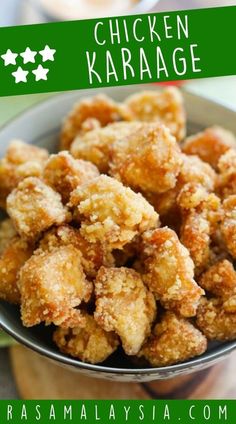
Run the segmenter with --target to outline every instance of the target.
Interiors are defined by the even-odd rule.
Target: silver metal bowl
[[[50,337],[54,328],[41,325],[31,328],[24,328],[21,323],[19,308],[0,301],[0,326],[14,338],[26,346],[68,368],[94,377],[128,382],[137,381],[147,381],[171,378],[182,374],[186,374],[207,368],[221,360],[236,348],[236,342],[215,343],[209,344],[208,350],[201,356],[177,365],[159,368],[137,368],[127,358],[123,357],[121,352],[117,352],[101,365],[94,365],[86,364],[60,353]],[[2,156],[10,140],[17,137],[36,145],[47,147],[51,152],[56,151],[61,121],[76,100],[81,97],[94,95],[97,89],[56,95],[23,113],[0,129],[0,156]],[[197,96],[184,92],[188,119],[188,132],[192,133],[210,125],[216,124],[221,125],[236,133],[236,113],[221,105]],[[129,95],[148,87],[135,86],[104,89],[103,91],[116,100],[121,100]]]

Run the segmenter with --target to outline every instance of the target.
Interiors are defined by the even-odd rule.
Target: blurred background
[[[95,17],[109,15],[107,16],[138,12],[143,13],[149,11],[160,11],[182,9],[188,9],[219,6],[236,5],[236,1],[230,0],[153,0],[0,0],[1,7],[0,22],[0,26],[8,26],[22,24],[44,22],[56,20],[78,19],[80,18]]]

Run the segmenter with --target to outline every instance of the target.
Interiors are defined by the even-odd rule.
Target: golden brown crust
[[[217,183],[217,191],[222,198],[226,198],[230,195],[232,195],[236,194],[236,150],[232,149],[229,149],[225,154],[221,156],[218,163],[218,167],[219,173]]]
[[[236,139],[234,135],[230,132],[219,126],[213,126],[197,134],[191,136],[186,139],[182,146],[183,152],[189,155],[196,155],[204,161],[209,163],[212,167],[216,169],[218,162],[220,158],[228,149],[232,148],[236,149]]]
[[[224,308],[221,300],[217,299],[209,299],[203,298],[197,312],[197,324],[198,328],[202,331],[209,340],[225,341],[234,340],[236,339],[236,313],[227,312]]]
[[[179,317],[172,312],[165,312],[160,322],[156,324],[153,333],[141,350],[138,355],[139,357],[143,357],[154,367],[161,367],[176,364],[188,360],[205,352],[207,348],[207,340],[205,336],[186,319]]]
[[[95,242],[99,240],[112,248],[121,248],[132,240],[139,232],[142,233],[147,229],[154,228],[158,225],[158,216],[151,205],[145,200],[141,194],[136,194],[129,188],[124,186],[116,180],[104,175],[102,175],[82,187],[77,189],[72,193],[69,206],[75,210],[75,215],[81,223],[81,235],[91,242]]]
[[[216,173],[212,167],[208,164],[203,161],[197,156],[188,156],[184,154],[182,156],[183,163],[180,172],[178,180],[181,184],[183,186],[188,183],[194,183],[202,185],[205,189],[209,191],[209,192],[214,191],[216,183],[217,177]]]
[[[221,228],[224,240],[227,248],[230,254],[235,258],[236,258],[236,195],[232,195],[227,198],[223,201],[223,218],[221,226]]]
[[[140,275],[132,269],[124,268],[109,268],[101,267],[96,277],[95,286],[96,304],[95,319],[102,328],[107,331],[115,331],[121,339],[123,348],[127,355],[133,355],[137,354],[146,338],[148,337],[151,331],[151,325],[155,318],[156,314],[156,307],[153,295],[148,291],[144,285]]]
[[[24,241],[17,236],[13,236],[8,242],[4,249],[1,253],[0,258],[0,298],[10,303],[20,304],[20,293],[18,287],[18,282],[19,272],[21,268],[25,263],[29,259],[33,252],[33,248]]]
[[[75,105],[65,120],[61,132],[61,144],[60,146],[61,150],[69,150],[71,144],[77,135],[85,133],[91,129],[98,128],[99,124],[102,127],[114,122],[118,122],[123,120],[128,121],[133,119],[133,116],[127,105],[117,103],[105,95],[100,95],[83,99]]]
[[[0,255],[10,243],[13,237],[17,235],[16,231],[12,222],[11,219],[4,219],[4,220],[0,222]]]
[[[221,298],[224,303],[223,308],[228,312],[236,312],[236,303],[233,304],[236,297],[236,272],[231,262],[227,260],[221,260],[216,263],[209,268],[201,277],[199,281],[200,286],[213,295],[217,297]]]
[[[7,150],[5,157],[0,160],[0,206],[5,209],[6,205],[6,198],[10,193],[17,185],[20,181],[29,176],[33,176],[40,177],[42,173],[44,164],[45,164],[49,154],[46,150],[38,147],[27,144],[19,140],[13,140],[10,144]]]
[[[186,131],[186,115],[183,103],[183,98],[181,93],[176,87],[169,87],[161,91],[145,91],[131,96],[126,99],[126,103],[133,113],[136,120],[147,122],[155,122],[166,125],[179,142],[181,140],[185,137]]]
[[[204,292],[197,284],[194,280],[194,265],[191,259],[188,251],[180,242],[175,232],[167,227],[144,233],[144,257],[146,256],[145,266],[146,272],[144,276],[144,282],[154,294],[164,307],[174,311],[185,317],[190,317],[195,315],[200,299]]]
[[[135,190],[139,190],[146,192],[162,193],[174,187],[176,183],[177,177],[180,171],[182,162],[182,157],[180,149],[168,128],[158,124],[142,123],[144,124],[130,135],[121,139],[114,143],[111,153],[110,171],[110,175],[121,181]]]
[[[95,364],[103,362],[116,350],[119,344],[118,336],[113,332],[105,332],[96,322],[93,317],[84,313],[85,323],[84,327],[78,327],[66,329],[58,328],[54,333],[52,338],[62,352],[71,356],[79,359],[84,362]]]
[[[179,233],[180,221],[181,223],[180,209],[177,200],[180,192],[186,184],[193,183],[199,184],[210,192],[214,191],[216,185],[217,177],[215,172],[212,167],[196,156],[189,156],[182,154],[182,163],[175,187],[163,193],[156,194],[150,193],[144,193],[144,195],[154,208],[160,215],[162,224],[169,226],[174,229]]]
[[[45,166],[43,174],[43,178],[45,182],[61,195],[63,203],[67,203],[69,200],[71,192],[77,187],[91,180],[99,175],[99,171],[92,163],[82,160],[77,160],[72,157],[68,152],[64,151],[55,155],[51,155]]]
[[[81,263],[83,267],[85,274],[90,278],[95,277],[99,268],[103,265],[109,267],[114,265],[114,260],[113,256],[111,252],[107,247],[107,246],[99,242],[91,243],[82,236],[79,229],[74,228],[68,225],[64,225],[57,227],[55,227],[44,234],[43,238],[40,241],[39,248],[46,252],[47,251],[51,252],[56,248],[63,246],[71,245],[80,251],[81,255]]]
[[[21,295],[21,313],[23,324],[28,327],[44,322],[48,325],[52,323],[67,328],[83,324],[84,320],[79,309],[74,309],[80,305],[82,301],[88,302],[90,298],[93,288],[92,284],[86,280],[81,263],[80,252],[74,247],[70,245],[56,248],[50,252],[39,250],[28,260],[20,271],[19,287]]]
[[[44,231],[50,228],[54,224],[58,225],[63,223],[70,218],[68,212],[63,206],[61,200],[61,196],[39,179],[35,177],[29,177],[20,182],[16,189],[13,190],[7,199],[7,211],[10,216],[17,231],[23,238],[32,241],[36,240],[41,234]]]
[[[116,141],[124,138],[136,131],[136,130],[142,126],[142,123],[136,122],[120,122],[118,123],[110,124],[103,128],[99,128],[82,135],[77,136],[74,140],[72,144],[70,149],[72,156],[78,159],[83,159],[91,162],[97,166],[101,173],[108,173],[109,167],[109,163],[111,156],[111,150],[113,145]]]
[[[201,185],[193,184],[186,184],[180,193],[178,199],[178,203],[181,209],[182,215],[182,220],[180,234],[180,240],[189,251],[192,259],[195,265],[195,274],[198,275],[207,268],[211,259],[211,246],[212,236],[216,231],[222,218],[222,212],[220,199],[213,193],[208,193]]]

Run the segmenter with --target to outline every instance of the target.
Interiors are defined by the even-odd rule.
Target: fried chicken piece
[[[76,189],[71,196],[69,207],[74,208],[75,218],[81,222],[81,235],[91,242],[99,241],[106,244],[111,248],[121,248],[128,243],[139,233],[141,233],[148,229],[155,228],[158,224],[158,215],[150,204],[145,200],[141,194],[136,194],[129,188],[124,186],[116,180],[104,175],[102,175],[85,185]]]
[[[73,327],[84,323],[84,319],[80,310],[75,308],[79,306],[82,301],[89,302],[93,287],[92,283],[86,280],[81,263],[81,256],[79,251],[71,245],[66,246],[62,246],[49,251],[37,250],[34,254],[25,264],[20,271],[19,286],[21,294],[21,314],[23,323],[27,328],[38,324],[44,321],[48,325],[53,323],[58,326]]]
[[[163,124],[170,129],[171,133],[175,136],[178,141],[182,140],[185,136],[186,132],[186,115],[183,103],[183,98],[181,93],[176,87],[169,87],[161,91],[145,91],[128,97],[125,102],[134,114],[135,119],[146,122],[156,122],[159,124]]]
[[[233,257],[234,258],[236,258],[236,195],[231,195],[223,201],[223,219],[221,225],[221,229],[226,246],[229,252]]]
[[[172,312],[166,311],[163,316],[160,323],[157,323],[151,336],[142,348],[138,355],[139,357],[143,357],[154,367],[160,367],[172,365],[189,360],[189,359],[202,354],[207,350],[207,340],[205,336],[186,319],[180,317]]]
[[[227,312],[224,308],[221,300],[213,298],[209,300],[205,298],[202,300],[197,312],[197,326],[204,334],[209,340],[225,341],[234,340],[236,339],[236,313]]]
[[[114,265],[114,259],[112,254],[110,250],[108,250],[106,246],[98,241],[95,243],[91,243],[86,240],[81,234],[79,230],[72,227],[68,225],[63,225],[58,227],[55,227],[44,234],[43,238],[40,241],[39,248],[46,252],[47,251],[52,252],[56,248],[62,246],[66,246],[71,245],[80,251],[81,255],[81,263],[83,267],[85,273],[90,279],[96,276],[97,272],[102,265],[109,267]]]
[[[142,127],[142,123],[134,122],[120,122],[118,123],[110,124],[103,128],[96,129],[87,133],[83,135],[78,135],[74,140],[72,144],[70,149],[72,156],[78,159],[83,159],[91,162],[95,164],[102,173],[108,173],[109,168],[109,164],[111,153],[111,149],[114,143],[115,142],[128,136]]]
[[[0,298],[10,303],[19,304],[20,302],[20,293],[18,287],[18,275],[21,268],[25,263],[29,259],[33,252],[33,247],[29,245],[23,240],[18,236],[14,236],[9,239],[4,248],[1,252],[0,257]]]
[[[197,284],[194,280],[194,265],[191,259],[188,251],[180,242],[175,232],[166,227],[144,233],[144,251],[145,267],[146,271],[144,277],[144,282],[153,293],[158,301],[160,301],[164,308],[172,310],[185,317],[191,317],[195,315],[200,299],[204,292]]]
[[[98,128],[99,126],[103,127],[111,123],[125,120],[126,121],[132,120],[133,116],[127,105],[115,102],[104,94],[92,97],[81,99],[77,104],[75,104],[72,110],[66,118],[63,125],[61,135],[61,150],[69,150],[71,144],[77,135],[83,134],[91,128],[92,129]]]
[[[216,174],[212,167],[196,156],[189,156],[182,154],[182,164],[180,172],[177,178],[177,182],[175,187],[163,193],[156,194],[150,193],[146,193],[144,194],[148,201],[152,204],[154,208],[159,214],[163,225],[166,225],[179,231],[179,225],[181,221],[180,212],[177,201],[178,195],[184,186],[189,183],[194,183],[202,185],[208,192],[214,191],[216,183]]]
[[[74,159],[68,152],[64,151],[55,155],[51,155],[49,159],[46,164],[43,174],[44,181],[62,196],[63,203],[67,203],[69,200],[71,192],[76,188],[81,185],[91,180],[99,175],[98,169],[91,163],[87,161]]]
[[[10,243],[13,237],[17,235],[16,231],[11,220],[9,219],[4,219],[4,220],[0,222],[0,255]]]
[[[59,347],[60,351],[71,356],[79,359],[84,362],[95,364],[103,362],[116,350],[119,344],[118,336],[113,332],[105,332],[96,322],[93,317],[87,314],[84,314],[85,320],[85,326],[66,329],[58,328],[53,335],[53,339],[57,346]]]
[[[98,324],[106,331],[115,331],[121,339],[122,345],[124,350],[127,355],[133,355],[137,354],[146,338],[148,337],[151,331],[151,327],[156,315],[156,304],[153,296],[144,285],[140,275],[132,269],[126,268],[109,268],[101,267],[97,275],[95,282],[96,308],[94,316]]]
[[[143,125],[130,135],[114,143],[112,150],[109,174],[135,190],[140,190],[144,192],[162,193],[172,188],[176,185],[176,180],[181,168],[182,160],[182,155],[180,149],[168,128],[158,124],[143,123]]]
[[[196,155],[204,161],[209,163],[212,167],[216,169],[218,162],[220,158],[228,149],[232,148],[236,149],[236,139],[233,133],[230,132],[219,126],[213,126],[197,134],[191,136],[187,138],[183,144],[182,148],[183,152],[189,155]]]
[[[0,206],[5,209],[6,205],[6,199],[12,190],[17,186],[20,181],[29,176],[34,176],[39,177],[42,173],[43,167],[48,157],[48,152],[44,149],[31,145],[25,143],[19,140],[13,140],[10,144],[7,150],[5,157],[0,160]]]
[[[69,217],[68,211],[63,206],[61,200],[61,196],[39,179],[35,177],[29,177],[20,182],[16,189],[14,189],[7,199],[7,210],[18,233],[24,238],[28,240],[34,240],[38,238],[42,232],[48,229],[54,224],[59,225],[66,221]]]
[[[178,205],[180,206],[182,214],[182,220],[180,234],[180,239],[183,244],[189,251],[192,259],[195,265],[195,274],[198,275],[207,268],[211,260],[211,244],[212,238],[218,227],[222,218],[222,212],[220,199],[213,193],[208,193],[201,185],[195,184],[186,184],[180,193],[178,199]]]
[[[217,191],[222,198],[226,198],[230,195],[232,195],[236,194],[236,150],[232,149],[229,149],[225,154],[220,157],[218,164],[219,174],[217,184]]]
[[[220,298],[224,302],[223,307],[226,312],[236,313],[236,272],[234,268],[232,263],[227,260],[223,260],[216,263],[209,268],[201,277],[199,281],[200,286],[215,296]]]
[[[183,162],[178,179],[182,186],[188,183],[197,183],[201,185],[210,192],[214,191],[216,183],[217,178],[216,173],[212,167],[208,164],[203,161],[197,156],[188,156],[184,154],[182,156]]]

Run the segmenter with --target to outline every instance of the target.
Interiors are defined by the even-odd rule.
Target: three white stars
[[[4,62],[4,66],[12,65],[16,65],[16,58],[20,55],[23,59],[23,64],[31,63],[35,63],[35,56],[39,53],[42,57],[42,61],[45,62],[50,61],[54,61],[54,57],[56,50],[50,48],[47,44],[44,49],[38,52],[31,50],[28,46],[25,51],[19,54],[15,53],[8,49],[4,55],[0,55]],[[27,83],[27,78],[29,71],[24,70],[20,65],[15,72],[12,72],[12,74],[15,79],[15,83],[17,84],[21,82]],[[36,69],[32,70],[33,75],[34,74],[36,82],[42,80],[47,80],[47,75],[50,69],[45,68],[40,64]]]

